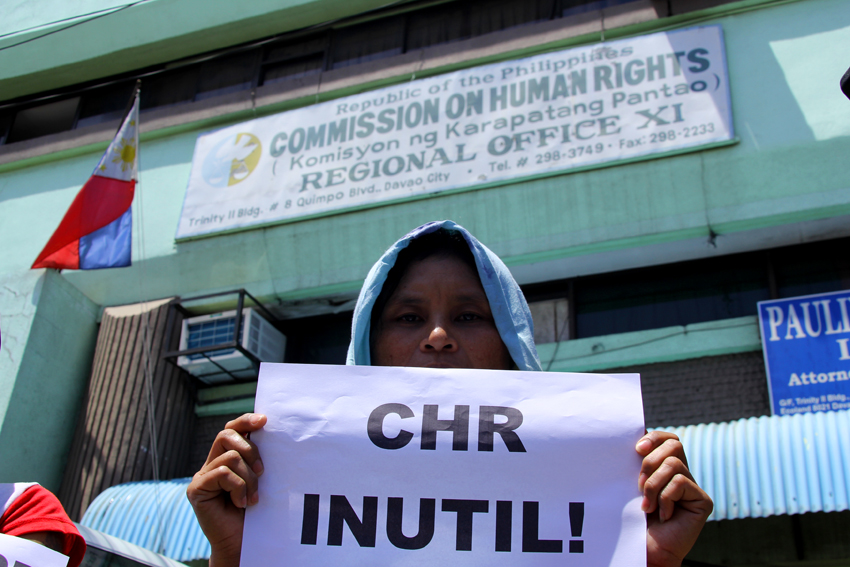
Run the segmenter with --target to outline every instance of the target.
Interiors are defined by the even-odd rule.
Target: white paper
[[[268,415],[268,425],[250,438],[258,444],[266,469],[259,483],[260,501],[246,512],[242,565],[368,566],[469,565],[505,565],[646,566],[645,516],[641,512],[637,482],[641,460],[633,447],[644,432],[639,376],[443,369],[262,364],[255,411]],[[458,432],[437,430],[434,449],[423,449],[424,407],[437,405],[437,420],[454,421],[457,406],[468,406],[468,433],[465,451]],[[425,535],[430,517],[435,518],[432,538],[415,539],[420,529],[420,499],[434,499],[434,513],[425,513]],[[368,432],[370,415],[385,404],[397,404],[372,431],[373,441]],[[398,540],[398,524],[387,519],[402,498],[401,534],[410,540]],[[482,414],[485,431],[506,422],[502,432],[493,432],[491,450],[487,452],[488,435],[480,436]],[[420,549],[401,549],[391,542],[390,531],[397,542]],[[487,408],[500,408],[487,420]],[[402,418],[407,406],[414,417]],[[583,518],[574,515],[583,504]],[[394,450],[377,446],[402,445]],[[459,429],[465,421],[460,410]],[[331,515],[332,495],[336,512]],[[318,514],[313,504],[318,497]]]
[[[22,538],[0,534],[0,565],[4,559],[6,565],[20,567],[67,567],[69,558],[64,555],[35,542]]]

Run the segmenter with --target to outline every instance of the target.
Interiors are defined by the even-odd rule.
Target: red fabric
[[[82,561],[86,550],[85,541],[67,515],[58,499],[49,491],[39,485],[35,485],[24,491],[22,495],[12,502],[0,519],[0,533],[17,537],[36,532],[57,532],[63,536],[64,542],[61,553],[70,557],[69,567],[78,567]]]
[[[32,266],[34,268],[79,269],[79,239],[109,224],[119,218],[132,205],[136,180],[126,181],[93,175],[86,183],[77,195],[54,233]]]

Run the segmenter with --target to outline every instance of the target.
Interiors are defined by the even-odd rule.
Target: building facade
[[[102,490],[128,481],[188,477],[202,464],[213,436],[230,417],[252,409],[256,381],[248,376],[207,385],[163,357],[179,349],[180,322],[183,318],[235,309],[240,294],[197,297],[245,289],[286,337],[286,362],[342,364],[354,300],[368,269],[385,248],[415,225],[451,217],[506,260],[533,308],[540,357],[546,371],[641,372],[647,428],[735,423],[772,414],[757,315],[757,302],[850,288],[850,191],[846,176],[850,142],[850,104],[838,87],[850,45],[850,12],[841,0],[534,0],[397,2],[317,0],[250,3],[147,0],[133,3],[93,2],[85,9],[46,1],[11,6],[0,35],[0,232],[5,252],[0,258],[0,481],[36,480],[58,493],[76,521]],[[209,231],[198,146],[219,131],[261,121],[307,120],[300,135],[330,133],[351,110],[351,137],[356,137],[355,116],[380,128],[380,109],[352,108],[382,96],[489,75],[512,81],[503,94],[482,83],[482,111],[475,111],[477,89],[436,92],[435,141],[453,167],[470,158],[473,144],[458,149],[468,122],[481,129],[488,108],[505,104],[505,125],[471,179],[344,205],[310,208],[319,195],[336,195],[337,176],[347,176],[344,197],[370,182],[389,191],[402,167],[416,174],[416,161],[394,164],[385,154],[364,158],[360,171],[296,170],[297,127],[264,141],[260,160],[276,159],[290,168],[293,206],[302,198],[305,212],[262,217],[252,200],[228,208],[245,221]],[[133,266],[119,269],[62,272],[29,269],[115,132],[134,86],[141,79],[140,177],[133,209]],[[691,556],[695,562],[730,565],[848,561],[849,440],[835,446],[837,503],[729,512],[709,524]],[[631,65],[616,56],[663,33],[684,36],[718,29],[722,55],[701,84],[704,53],[674,48]],[[707,122],[680,123],[676,103],[709,88],[728,104],[728,135],[703,144],[682,139],[707,133]],[[568,110],[556,129],[537,136],[528,158],[542,167],[524,175],[514,153],[534,118],[521,96]],[[583,56],[572,71],[587,70],[585,93],[580,76],[566,74],[561,100],[555,104],[558,71],[551,71],[544,102],[538,64]],[[396,126],[407,144],[428,117],[428,107],[399,100]],[[550,134],[576,164],[548,168],[556,147],[544,147]],[[644,111],[631,139],[624,134],[626,112]],[[589,158],[610,141],[621,151],[616,157]],[[440,171],[429,152],[423,176]],[[226,187],[238,186],[235,168]]]

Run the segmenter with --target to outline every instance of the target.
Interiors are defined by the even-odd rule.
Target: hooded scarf
[[[370,365],[370,325],[372,310],[390,271],[396,261],[398,254],[414,240],[424,235],[443,229],[461,234],[471,250],[483,288],[488,299],[496,327],[514,362],[520,370],[542,370],[534,342],[532,317],[526,301],[518,285],[505,264],[490,250],[482,244],[464,228],[450,220],[431,222],[418,227],[393,244],[372,267],[361,289],[353,316],[351,339],[348,351],[346,365]]]

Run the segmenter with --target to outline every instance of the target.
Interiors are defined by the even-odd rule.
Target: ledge
[[[209,387],[198,390],[197,397],[199,403],[195,405],[195,415],[199,417],[206,417],[229,414],[253,412],[257,382],[249,382],[247,383],[238,383]]]
[[[250,413],[254,411],[254,395],[249,398],[241,399],[195,406],[195,415],[198,417],[208,417],[220,415]]]
[[[538,351],[544,370],[568,372],[589,372],[620,367],[665,362],[736,353],[758,351],[762,349],[757,316],[748,316],[731,319],[596,337],[538,345]]]

